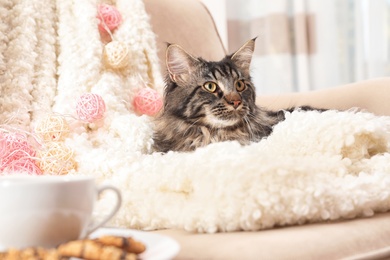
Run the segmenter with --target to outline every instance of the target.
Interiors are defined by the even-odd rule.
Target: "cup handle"
[[[115,187],[111,185],[102,185],[97,188],[97,192],[98,198],[101,193],[102,193],[107,190],[110,190],[114,192],[116,196],[116,203],[114,207],[108,215],[104,217],[101,221],[93,225],[92,227],[88,228],[88,229],[84,237],[86,237],[97,229],[105,224],[117,213],[121,206],[122,202],[122,198],[121,193],[118,188]]]

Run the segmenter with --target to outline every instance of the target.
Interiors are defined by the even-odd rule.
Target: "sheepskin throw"
[[[213,144],[190,153],[171,152],[166,154],[151,153],[152,121],[150,117],[135,115],[131,102],[134,92],[147,83],[161,92],[162,88],[154,38],[142,0],[119,0],[112,2],[123,15],[123,24],[113,33],[116,39],[126,43],[130,51],[129,66],[116,71],[105,68],[102,63],[103,44],[97,28],[97,0],[64,1],[60,0],[8,0],[0,3],[0,123],[13,125],[30,132],[38,118],[53,112],[69,116],[72,130],[65,143],[74,149],[78,168],[69,174],[93,175],[101,182],[108,182],[120,188],[123,194],[123,207],[110,224],[119,227],[146,229],[178,228],[191,231],[208,232],[247,230],[258,230],[280,226],[367,216],[390,210],[390,119],[363,112],[304,112],[298,111],[286,114],[286,120],[275,127],[272,136],[257,143],[241,147],[236,141]],[[101,95],[106,103],[107,109],[103,122],[87,124],[75,120],[75,100],[86,91]],[[108,192],[98,203],[96,217],[101,217],[110,209],[114,198]]]

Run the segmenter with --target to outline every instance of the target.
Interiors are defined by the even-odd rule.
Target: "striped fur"
[[[272,112],[256,106],[255,101],[255,89],[251,81],[249,70],[255,39],[249,41],[235,53],[217,62],[210,62],[200,58],[196,58],[187,53],[179,45],[169,45],[167,49],[167,66],[168,70],[164,98],[164,107],[162,113],[155,119],[154,150],[159,152],[178,151],[192,151],[197,148],[216,142],[236,140],[243,145],[258,141],[270,134],[274,125],[284,119],[284,113]],[[217,84],[215,92],[208,92],[204,86],[208,81]],[[237,85],[241,82],[245,84],[245,90],[239,92]]]

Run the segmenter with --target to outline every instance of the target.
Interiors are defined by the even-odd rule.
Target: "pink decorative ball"
[[[77,100],[76,111],[78,116],[80,120],[85,121],[91,123],[96,121],[102,119],[106,110],[105,102],[104,101],[101,96],[91,93],[86,93],[79,97],[78,102]]]
[[[36,153],[32,146],[30,144],[26,136],[22,134],[18,133],[2,133],[0,136],[0,147],[1,151],[0,156],[0,170],[3,170],[7,168],[13,168],[9,166],[11,166],[14,162],[22,160],[30,160],[35,157]]]
[[[106,4],[101,4],[99,5],[98,6],[98,13],[97,18],[98,16],[99,22],[98,27],[101,32],[107,32],[106,26],[110,31],[112,31],[118,27],[122,22],[122,17],[120,13],[114,6]]]
[[[158,111],[159,112],[162,107],[163,103],[162,99],[160,95],[157,91],[150,88],[142,88],[135,96],[133,102],[134,107],[137,112],[151,116],[155,115]]]
[[[16,161],[11,162],[10,165],[8,165],[7,169],[11,171],[13,173],[27,173],[31,175],[42,175],[43,173],[42,171],[37,164],[33,159],[24,158]]]
[[[6,143],[5,136],[3,133],[3,132],[0,131],[0,157],[1,159],[3,155],[4,155],[6,147]]]

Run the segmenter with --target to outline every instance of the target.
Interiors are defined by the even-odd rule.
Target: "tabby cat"
[[[255,103],[256,98],[255,89],[250,77],[250,65],[255,46],[255,38],[246,42],[238,51],[217,62],[209,61],[194,57],[186,52],[181,46],[173,44],[168,45],[166,52],[167,75],[163,111],[156,119],[154,137],[154,150],[159,152],[178,151],[192,151],[199,147],[205,146],[211,143],[231,140],[235,140],[244,145],[259,141],[263,138],[269,136],[272,131],[273,126],[285,118],[283,111],[275,112],[258,107]]]

